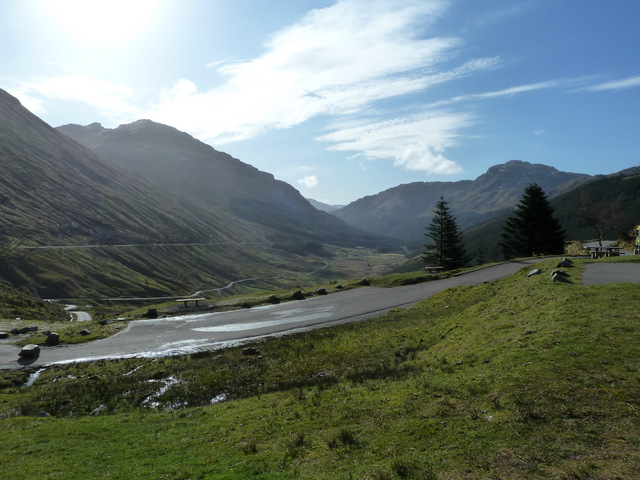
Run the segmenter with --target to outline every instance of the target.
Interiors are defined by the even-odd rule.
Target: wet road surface
[[[41,356],[29,364],[34,366],[77,361],[87,361],[108,358],[168,356],[216,348],[256,338],[283,334],[299,330],[324,327],[346,322],[362,320],[383,314],[392,308],[407,307],[448,288],[483,283],[511,275],[523,267],[527,268],[536,261],[523,261],[502,264],[478,270],[459,276],[415,285],[392,288],[364,287],[334,294],[262,307],[224,312],[131,322],[127,329],[109,338],[85,344],[51,347],[42,347]],[[19,368],[23,365],[17,361],[19,349],[10,345],[0,345],[0,368]]]

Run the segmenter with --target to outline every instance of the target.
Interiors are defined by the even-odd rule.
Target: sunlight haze
[[[6,0],[0,3],[0,85],[50,125],[101,123],[108,128],[146,118],[177,128],[296,187],[304,196],[332,204],[344,204],[401,184],[419,181],[451,181],[476,178],[493,165],[516,159],[553,166],[563,171],[605,175],[639,164],[640,61],[638,57],[640,2],[527,1],[419,0],[260,1],[186,0]]]

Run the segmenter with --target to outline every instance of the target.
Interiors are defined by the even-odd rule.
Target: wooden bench
[[[614,247],[608,246],[610,247],[585,247],[586,252],[590,255],[592,259],[596,259],[610,257],[620,256],[621,247]]]
[[[175,301],[180,302],[184,302],[185,309],[188,305],[188,302],[193,301],[195,302],[195,307],[199,307],[198,302],[206,300],[207,299],[203,297],[201,298],[193,298],[179,299]]]

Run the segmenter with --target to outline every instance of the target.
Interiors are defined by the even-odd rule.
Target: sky
[[[305,197],[340,206],[407,182],[473,180],[494,165],[516,160],[545,164],[570,173],[607,174],[640,165],[640,1],[632,0],[232,0],[0,0],[0,86],[50,125],[101,123],[106,129],[145,118],[170,125],[296,187]]]

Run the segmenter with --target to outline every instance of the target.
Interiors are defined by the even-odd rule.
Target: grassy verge
[[[0,383],[0,447],[4,453],[0,463],[7,478],[335,478],[378,479],[527,478],[633,478],[640,469],[640,316],[636,284],[590,285],[552,283],[548,275],[558,261],[542,262],[543,274],[527,278],[529,267],[502,281],[445,291],[407,310],[395,310],[378,319],[253,344],[257,351],[243,353],[241,348],[183,357],[148,360],[133,359],[47,368],[32,387],[23,387],[28,372],[2,372]],[[579,266],[568,270],[574,280],[579,278]]]

